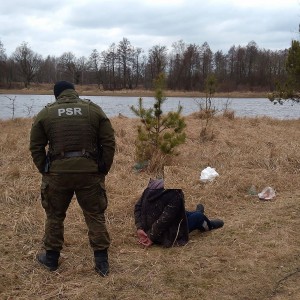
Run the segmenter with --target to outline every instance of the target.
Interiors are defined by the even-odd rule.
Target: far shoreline
[[[96,87],[85,86],[75,85],[76,90],[80,95],[89,96],[104,96],[127,97],[154,97],[154,91],[150,90],[135,89],[129,90],[114,90],[116,91],[101,90]],[[34,87],[18,89],[17,88],[11,89],[0,89],[0,94],[23,95],[53,95],[53,89],[48,87],[46,88],[36,87],[32,86]],[[212,98],[267,98],[268,92],[239,91],[234,91],[232,92],[216,92]],[[205,98],[206,96],[205,92],[193,91],[179,91],[165,90],[165,97],[174,97],[197,98]]]

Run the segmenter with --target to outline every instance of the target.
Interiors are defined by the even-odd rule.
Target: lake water
[[[279,119],[300,119],[300,104],[295,104],[288,102],[283,105],[275,105],[266,98],[234,98],[230,99],[224,98],[213,98],[213,106],[219,110],[223,110],[226,105],[229,109],[234,110],[236,116],[247,117],[266,116]],[[48,95],[8,95],[0,94],[0,119],[8,119],[12,118],[13,110],[13,98],[14,100],[14,117],[31,117],[35,115],[48,103],[55,101],[54,96]],[[130,108],[131,105],[137,106],[139,98],[135,97],[96,96],[81,96],[81,98],[87,98],[100,105],[109,118],[121,114],[130,117],[135,117]],[[174,97],[169,97],[163,105],[163,111],[176,111],[179,104],[183,106],[183,115],[191,114],[199,109],[199,102],[204,100],[200,98]],[[153,105],[154,97],[143,97],[145,107],[149,107]]]

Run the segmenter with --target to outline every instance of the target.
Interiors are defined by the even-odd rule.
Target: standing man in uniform
[[[95,269],[101,276],[105,276],[109,273],[108,252],[110,240],[106,226],[104,213],[107,207],[107,199],[105,191],[105,176],[109,171],[113,162],[115,147],[114,131],[110,121],[100,107],[89,100],[80,99],[72,83],[65,81],[59,81],[54,86],[55,102],[48,105],[38,113],[31,128],[30,139],[30,149],[34,164],[42,175],[41,193],[42,205],[46,214],[45,234],[43,239],[45,252],[37,255],[37,261],[52,272],[58,268],[58,262],[64,241],[64,221],[66,213],[74,193],[83,212],[88,229],[89,242],[94,251]]]

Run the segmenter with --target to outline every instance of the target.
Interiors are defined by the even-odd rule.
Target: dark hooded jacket
[[[150,180],[148,186],[144,191],[141,197],[135,206],[134,213],[136,227],[145,231],[152,242],[159,244],[165,247],[170,247],[176,245],[185,245],[188,241],[188,228],[184,202],[184,195],[181,189],[164,189],[163,184],[163,180]]]

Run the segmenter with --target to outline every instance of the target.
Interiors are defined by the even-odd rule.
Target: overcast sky
[[[187,44],[191,43],[201,45],[207,41],[212,51],[222,50],[226,53],[233,45],[245,46],[251,41],[255,41],[260,49],[282,50],[289,47],[292,39],[299,39],[298,27],[300,12],[300,0],[134,0],[2,0],[0,8],[0,39],[6,49],[6,53],[9,57],[22,42],[27,42],[30,48],[44,57],[48,55],[60,56],[65,52],[71,51],[77,56],[89,56],[94,48],[100,51],[107,50],[112,43],[118,43],[125,37],[131,42],[132,46],[141,48],[146,51],[154,45],[166,46],[170,51],[172,43],[182,40]]]

